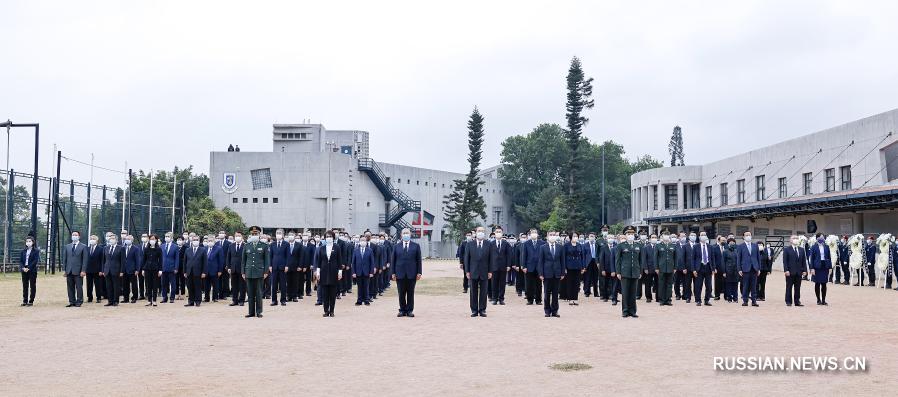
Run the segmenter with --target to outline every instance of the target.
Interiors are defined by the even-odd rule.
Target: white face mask
[[[292,243],[293,241],[294,243],[295,237],[294,235],[293,235],[288,235],[287,240],[287,241]]]
[[[88,243],[89,243],[89,245],[93,246],[97,244],[97,240],[95,239],[90,239]]]
[[[795,238],[791,239],[792,246],[793,245],[798,245],[799,241],[799,239]]]
[[[223,239],[225,238],[225,234],[224,233],[220,233],[219,235],[218,233],[218,239]]]
[[[477,238],[481,240],[483,240],[485,235],[485,233],[483,232],[477,232]]]
[[[76,235],[72,235],[71,237],[71,241],[74,242],[78,242],[80,240],[80,236]]]
[[[655,238],[651,238],[650,241],[651,244],[655,244],[659,241]]]
[[[602,231],[601,234],[603,238],[607,237],[608,236],[608,232],[606,231]]]
[[[578,243],[579,241],[579,237],[573,236],[575,237],[571,237],[571,242],[574,243]]]
[[[148,241],[148,237],[141,237],[141,242],[146,243]]]
[[[669,243],[671,240],[669,236],[662,236],[662,242],[667,243]]]
[[[750,242],[752,241],[752,237],[750,236],[746,236],[743,238],[745,242]]]
[[[156,244],[156,240],[151,240],[149,241],[150,245],[151,246],[155,246]]]
[[[536,233],[531,233],[529,236],[530,240],[536,240],[538,238],[538,234]]]
[[[629,234],[626,236],[626,240],[629,242],[633,242],[635,238],[635,236],[631,234]]]
[[[708,240],[707,236],[701,236],[700,239],[701,242],[706,243]]]
[[[263,243],[267,243],[266,244],[269,242],[268,238],[259,238],[259,241]]]
[[[557,241],[558,237],[559,236],[550,235],[552,236],[548,236],[548,241],[551,243],[555,243]]]
[[[172,237],[170,236],[166,236],[165,238],[165,242],[168,243],[170,243],[172,241]]]
[[[303,236],[302,237],[302,241],[305,242],[309,240],[310,236],[305,235]]]
[[[197,240],[193,240],[192,239],[191,244],[194,248],[199,247],[199,241]]]
[[[276,239],[279,240],[283,239],[283,234],[279,234],[281,233],[277,234],[276,235]]]
[[[235,242],[239,243],[243,241],[243,237],[241,236],[235,236]]]
[[[696,236],[694,235],[690,235],[689,238],[690,241],[693,242],[696,240]]]
[[[259,242],[259,236],[257,235],[250,235],[248,239],[249,242],[251,243],[255,243]]]
[[[367,241],[360,241],[359,243],[360,247],[367,247]]]

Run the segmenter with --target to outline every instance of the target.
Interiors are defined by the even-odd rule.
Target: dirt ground
[[[230,307],[221,302],[196,308],[183,308],[181,301],[151,309],[139,303],[110,308],[95,303],[67,309],[63,276],[39,276],[37,304],[30,308],[20,308],[21,288],[18,273],[0,277],[0,395],[217,395],[284,395],[297,393],[355,395],[601,395],[606,394],[751,395],[893,395],[898,384],[898,292],[864,287],[830,286],[828,307],[816,306],[811,283],[803,286],[805,308],[786,307],[782,299],[784,288],[781,272],[771,275],[767,299],[758,309],[717,301],[713,307],[698,307],[675,301],[673,308],[639,302],[639,319],[621,319],[620,308],[591,298],[577,307],[561,305],[561,318],[544,318],[541,307],[529,306],[511,290],[506,306],[488,306],[488,318],[469,318],[468,297],[461,292],[460,272],[452,261],[427,261],[416,301],[416,319],[394,317],[398,306],[393,290],[369,307],[354,307],[354,294],[337,302],[336,318],[321,318],[322,310],[307,299],[284,307],[265,307],[263,319],[245,319],[246,307]],[[804,356],[867,357],[867,371],[747,373],[713,371],[713,356]],[[575,372],[559,372],[548,367],[556,363],[586,363],[593,368]]]

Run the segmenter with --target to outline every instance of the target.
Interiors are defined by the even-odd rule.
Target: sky
[[[332,129],[369,130],[372,156],[379,161],[462,172],[467,169],[466,121],[475,105],[484,114],[486,135],[482,169],[499,163],[503,139],[528,132],[541,123],[564,123],[565,78],[572,56],[581,58],[586,75],[594,78],[595,108],[585,113],[590,119],[583,133],[593,141],[613,140],[624,145],[629,159],[646,154],[668,162],[667,143],[675,124],[683,128],[686,164],[699,164],[862,118],[898,107],[898,1],[454,1],[450,2],[346,1],[1,1],[0,11],[0,120],[41,123],[41,175],[52,175],[53,144],[67,157],[113,169],[162,169],[190,165],[206,173],[210,154],[237,143],[243,151],[271,151],[272,124],[311,121]],[[14,129],[10,138],[11,168],[31,173],[34,138],[28,129]],[[62,178],[89,179],[88,167],[65,160]],[[121,174],[95,169],[95,183],[121,184]]]

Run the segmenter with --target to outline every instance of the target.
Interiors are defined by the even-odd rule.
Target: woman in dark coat
[[[758,277],[758,292],[757,294],[758,300],[765,301],[766,297],[766,278],[772,271],[772,249],[765,245],[763,241],[757,243],[760,256],[760,273]]]
[[[579,244],[579,235],[576,233],[572,233],[570,242],[566,243],[564,247],[566,277],[561,283],[562,299],[570,300],[569,305],[578,305],[580,281],[580,276],[585,268],[583,246]]]
[[[829,273],[832,268],[832,260],[829,247],[825,243],[825,239],[823,235],[818,232],[817,239],[817,243],[810,248],[810,255],[809,266],[812,280],[815,284],[815,292],[818,305],[829,305],[826,301],[827,285],[829,277]]]
[[[318,251],[315,275],[318,280],[318,288],[322,288],[322,293],[324,313],[322,317],[334,317],[334,309],[338,284],[342,277],[341,271],[342,262],[340,250],[335,241],[335,234],[331,231],[327,231],[325,235],[325,244],[317,249]]]
[[[723,271],[726,285],[725,294],[725,298],[727,302],[737,302],[737,286],[739,276],[736,261],[736,253],[735,251],[736,243],[734,238],[728,238],[726,250],[723,253]]]
[[[35,298],[36,292],[37,266],[40,261],[40,250],[32,236],[27,236],[25,242],[25,248],[21,251],[20,258],[20,270],[23,289],[23,301],[21,306],[32,306]]]
[[[157,297],[160,286],[160,279],[162,271],[162,251],[159,245],[157,236],[154,234],[149,236],[149,243],[144,247],[143,254],[143,265],[141,271],[145,281],[146,295],[148,302],[145,306],[157,306]]]

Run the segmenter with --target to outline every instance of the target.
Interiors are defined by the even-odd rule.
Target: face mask
[[[183,240],[179,240],[176,243],[179,247],[184,245],[182,244],[184,243]]]
[[[97,244],[97,240],[95,239],[90,239],[88,243],[89,243],[89,245],[93,246]]]
[[[792,246],[793,245],[798,245],[799,241],[797,238],[795,239],[791,239]]]
[[[706,243],[708,240],[707,236],[701,236],[700,239],[701,242]]]
[[[635,238],[636,237],[631,234],[626,236],[626,240],[629,242],[633,242]]]
[[[121,236],[120,234],[120,238],[123,242],[124,240],[127,235],[123,234]]]
[[[471,241],[473,239],[472,236],[468,235],[466,236],[465,237],[466,241]]]
[[[130,239],[126,239],[122,242],[126,245],[131,245],[132,241]]]
[[[483,240],[485,235],[485,233],[483,232],[477,232],[477,238],[481,240]]]
[[[283,238],[283,234],[276,234],[276,239],[278,240],[282,240]]]
[[[231,238],[227,240],[231,243],[234,243],[235,241],[235,239],[233,238]]]
[[[33,243],[32,241],[26,241],[25,243],[26,247],[32,247]]]
[[[71,237],[71,241],[74,242],[78,242],[80,240],[80,236],[76,235],[72,235]]]
[[[571,240],[572,243],[577,243],[579,240],[579,238],[577,237],[572,237]]]
[[[170,243],[172,240],[173,239],[169,236],[165,236],[167,237],[164,237],[166,243]]]
[[[241,236],[235,236],[235,242],[239,243],[243,241],[243,237]]]
[[[219,235],[218,233],[218,239],[223,239],[225,238],[225,234],[224,233],[220,233]]]
[[[267,238],[260,238],[259,241],[263,243],[269,243],[269,239]]]
[[[817,241],[819,244],[823,244],[825,240],[824,238],[818,238]]]
[[[655,238],[651,238],[653,239],[650,239],[651,244],[656,244],[658,240]]]
[[[596,239],[595,236],[592,236],[588,237],[589,242],[595,242]]]
[[[259,242],[259,236],[257,235],[251,235],[250,237],[249,235],[248,241],[251,243],[255,243]]]
[[[494,234],[496,237],[503,236],[503,235],[501,231],[499,231]]]
[[[678,242],[678,238],[674,237],[672,237],[668,239],[673,243],[677,243]]]
[[[187,234],[183,234],[182,237],[183,240],[186,241],[188,240],[189,235]]]
[[[292,243],[293,241],[294,243],[295,238],[296,237],[292,235],[288,235],[287,240],[287,241]]]
[[[361,241],[358,243],[360,246],[361,247],[367,247],[367,244],[369,244],[365,241]]]
[[[752,241],[752,237],[751,236],[747,236],[742,239],[746,242],[750,242]]]
[[[409,234],[402,234],[402,239],[405,243],[406,242],[410,241],[411,237],[411,235]]]
[[[150,245],[151,246],[155,246],[157,242],[156,240],[151,240],[149,241]]]
[[[728,245],[728,249],[733,250],[735,247],[735,243],[729,243]]]
[[[199,247],[199,242],[198,240],[194,240],[190,242],[192,243],[191,244],[194,248]]]
[[[329,245],[333,244],[333,238],[329,237],[325,238],[325,242],[328,246]]]
[[[759,250],[764,250],[765,247],[763,245],[759,245]]]
[[[608,233],[607,231],[602,231],[601,234],[603,238],[607,237]]]
[[[148,239],[147,237],[141,237],[141,242],[145,243],[149,240]]]
[[[536,240],[538,236],[537,233],[531,233],[529,236],[530,240]]]
[[[645,241],[647,239],[646,235],[640,235],[640,239],[641,241]]]
[[[309,240],[310,236],[305,235],[303,236],[302,237],[302,241],[305,242]]]
[[[667,243],[671,241],[670,237],[668,236],[662,236],[662,242]]]
[[[117,240],[114,238],[108,238],[107,241],[109,245],[116,245]]]
[[[689,236],[689,241],[694,242],[696,240],[696,236],[692,235]]]

